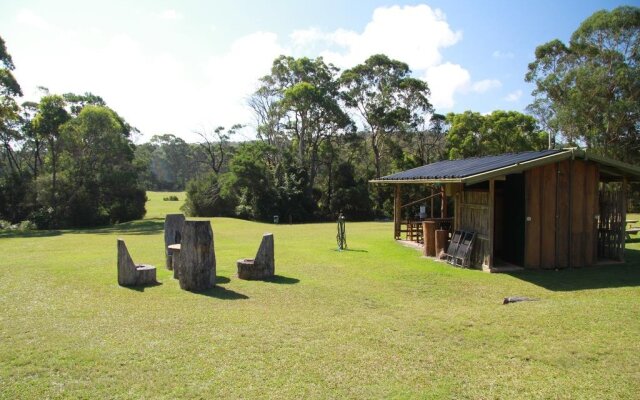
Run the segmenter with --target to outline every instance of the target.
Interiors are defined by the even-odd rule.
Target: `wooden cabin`
[[[501,265],[549,269],[588,266],[607,260],[624,260],[627,185],[629,181],[640,181],[640,168],[576,149],[529,152],[456,160],[442,161],[372,180],[376,184],[395,185],[394,220],[394,238],[401,239],[403,233],[407,233],[408,239],[422,239],[412,236],[416,222],[402,219],[401,193],[405,185],[431,185],[437,187],[436,194],[441,196],[441,210],[436,222],[451,221],[450,230],[476,231],[476,238],[471,256],[471,266],[490,270]]]

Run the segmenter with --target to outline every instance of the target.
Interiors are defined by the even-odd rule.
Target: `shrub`
[[[180,208],[189,216],[207,217],[222,216],[234,216],[235,201],[232,196],[222,191],[216,174],[211,173],[201,178],[192,180],[188,182],[186,190],[186,197],[185,204]]]
[[[18,224],[17,229],[20,231],[28,231],[35,230],[37,229],[37,225],[33,222],[28,220],[23,220],[25,221],[22,221]]]
[[[165,201],[179,201],[179,199],[178,197],[174,195],[169,195],[171,196],[165,197],[162,199]]]

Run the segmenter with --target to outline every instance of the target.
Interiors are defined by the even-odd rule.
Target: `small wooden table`
[[[628,228],[625,228],[625,233],[628,240],[630,241],[632,233],[634,235],[639,233],[640,231],[640,227],[629,226]],[[636,223],[639,221],[637,220],[626,220],[626,224],[631,224]]]
[[[178,259],[181,249],[181,244],[173,244],[168,246],[167,247],[171,256],[171,264],[175,280],[176,279],[178,279],[179,270]]]

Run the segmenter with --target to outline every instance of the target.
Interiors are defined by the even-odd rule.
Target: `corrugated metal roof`
[[[457,160],[447,160],[434,163],[415,168],[379,178],[376,180],[383,181],[412,180],[429,179],[433,180],[442,179],[458,179],[526,162],[566,151],[563,150],[546,150],[517,153],[510,153],[493,156],[480,157]]]

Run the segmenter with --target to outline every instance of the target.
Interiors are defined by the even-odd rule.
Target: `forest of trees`
[[[45,228],[98,225],[137,219],[144,215],[145,190],[186,191],[185,213],[200,216],[228,216],[267,221],[278,215],[281,220],[297,222],[334,219],[340,210],[352,221],[389,216],[392,197],[386,188],[367,184],[371,178],[441,160],[569,146],[581,147],[633,164],[640,163],[640,8],[620,7],[613,10],[597,12],[583,22],[566,45],[557,39],[539,46],[524,78],[535,85],[534,100],[525,113],[497,110],[487,115],[472,111],[442,115],[430,105],[428,83],[413,77],[407,64],[381,54],[373,55],[354,68],[342,71],[321,59],[278,57],[248,102],[255,118],[256,141],[233,141],[241,125],[198,132],[199,143],[188,143],[173,134],[154,135],[149,142],[135,146],[130,139],[134,129],[99,97],[90,93],[55,95],[44,90],[40,102],[17,104],[22,91],[11,73],[15,67],[3,41],[0,37],[0,220]]]

